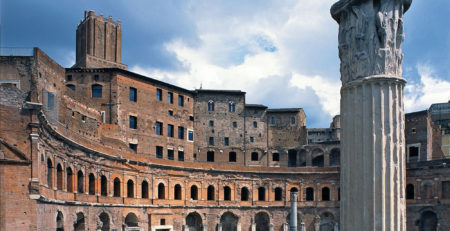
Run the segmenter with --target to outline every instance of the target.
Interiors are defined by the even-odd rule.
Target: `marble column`
[[[298,196],[297,192],[291,192],[290,196],[291,200],[291,205],[290,222],[290,231],[297,231],[297,196]]]
[[[339,55],[341,62],[340,68],[342,85],[341,92],[341,171],[340,181],[341,185],[340,222],[341,229],[345,231],[358,230],[377,230],[402,231],[406,230],[406,222],[404,190],[405,186],[405,149],[403,95],[405,80],[402,76],[402,70],[401,65],[403,57],[401,46],[404,38],[403,27],[403,15],[409,7],[412,0],[340,0],[332,6],[331,11],[332,16],[339,24]]]

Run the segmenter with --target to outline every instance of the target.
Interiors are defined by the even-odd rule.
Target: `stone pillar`
[[[183,225],[183,229],[181,230],[185,231],[189,231],[189,227],[187,225]]]
[[[251,231],[256,231],[256,225],[257,224],[253,223],[251,225]]]
[[[335,224],[334,225],[334,231],[339,231],[339,224],[337,223]]]
[[[403,90],[406,82],[402,76],[401,62],[403,57],[401,47],[404,38],[403,27],[403,15],[409,7],[412,0],[369,0],[365,1],[351,0],[340,0],[332,6],[331,11],[332,16],[339,24],[339,55],[341,62],[340,68],[342,85],[341,92],[341,169],[340,182],[341,186],[340,219],[341,229],[345,231],[354,230],[379,230],[404,231],[406,227],[404,188],[405,182],[405,142],[404,131]]]
[[[300,227],[300,231],[306,231],[305,223],[303,222],[301,222]]]
[[[297,196],[298,196],[297,192],[291,192],[290,199],[291,197],[291,206],[290,223],[290,231],[297,231]]]
[[[222,231],[222,225],[220,222],[217,226],[217,231]]]
[[[289,229],[289,224],[287,223],[283,223],[282,227],[282,231],[288,231]]]
[[[241,224],[239,223],[238,222],[236,230],[239,231],[241,231]]]
[[[209,230],[208,229],[208,228],[207,224],[203,224],[202,226],[202,230],[205,231]],[[189,231],[189,230],[188,229],[188,231]]]
[[[274,226],[271,222],[269,225],[269,231],[274,231]]]

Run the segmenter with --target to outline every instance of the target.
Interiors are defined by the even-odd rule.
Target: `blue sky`
[[[307,113],[307,127],[328,127],[333,115],[339,113],[339,61],[337,53],[337,25],[329,15],[329,8],[336,0],[327,0],[219,1],[209,0],[187,1],[106,1],[81,0],[77,1],[35,0],[0,0],[1,24],[1,47],[39,47],[66,68],[73,65],[75,57],[75,29],[86,10],[93,10],[98,14],[110,15],[122,21],[122,61],[129,66],[129,70],[172,83],[188,89],[202,88],[219,89],[239,89],[247,92],[247,103],[261,103],[273,108],[286,107],[302,107]],[[405,16],[405,32],[403,73],[408,82],[405,91],[405,112],[427,109],[431,103],[450,101],[450,0],[414,0],[412,6]]]

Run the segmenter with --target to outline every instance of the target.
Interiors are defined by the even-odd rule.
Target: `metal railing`
[[[0,56],[33,56],[33,48],[25,47],[0,47]]]

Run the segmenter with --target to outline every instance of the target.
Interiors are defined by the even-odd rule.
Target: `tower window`
[[[194,139],[194,132],[192,130],[188,130],[188,139],[189,141],[193,141]]]
[[[271,117],[271,124],[275,124],[275,117]]]
[[[184,151],[178,151],[178,161],[184,161]]]
[[[254,142],[254,137],[250,137],[250,142],[254,143],[252,142]]]
[[[137,89],[132,87],[130,87],[129,92],[129,100],[132,102],[137,102]]]
[[[213,127],[214,125],[214,121],[212,120],[209,121],[209,126]]]
[[[174,150],[172,149],[168,149],[167,152],[167,158],[170,160],[174,160]]]
[[[102,98],[102,85],[96,84],[95,84],[91,86],[92,94],[92,98]]]
[[[233,129],[234,128],[238,127],[237,126],[237,122],[233,121],[235,122],[232,122]]]
[[[208,103],[208,111],[214,111],[214,101],[210,100]]]
[[[214,145],[214,137],[209,137],[209,145]]]
[[[253,123],[253,127],[256,128],[257,128],[257,122],[255,120]]]
[[[129,148],[133,150],[135,152],[137,152],[137,144],[133,143],[129,143]]]
[[[129,116],[129,127],[132,129],[137,129],[137,117],[133,116]]]
[[[178,138],[180,139],[184,139],[184,127],[178,127]]]
[[[233,102],[229,102],[229,112],[235,112],[235,103]]]
[[[225,137],[224,140],[224,144],[225,146],[229,146],[229,137]]]
[[[295,117],[291,117],[291,124],[295,124]]]

